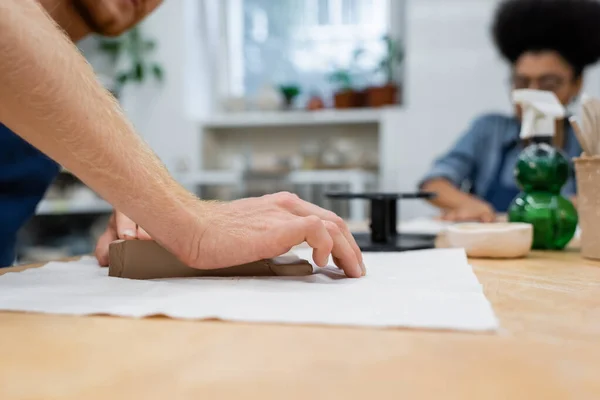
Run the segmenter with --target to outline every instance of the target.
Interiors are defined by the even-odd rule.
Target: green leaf
[[[331,83],[336,84],[345,89],[350,89],[352,86],[352,80],[350,72],[346,70],[338,70],[329,75],[328,79]]]
[[[144,50],[148,52],[154,50],[156,47],[156,42],[151,40],[144,42]]]
[[[138,81],[138,82],[142,82],[144,79],[145,74],[144,67],[142,63],[136,63],[135,67],[134,68],[134,79]]]
[[[119,85],[122,86],[130,79],[129,73],[119,73],[121,74],[117,75],[116,80]]]
[[[117,52],[121,50],[124,44],[118,41],[103,41],[99,43],[99,49],[106,52]]]
[[[109,56],[114,64],[118,61],[119,57],[125,57],[131,66],[130,70],[118,74],[115,78],[115,84],[123,86],[130,82],[135,82],[142,83],[151,75],[159,81],[164,80],[164,73],[162,67],[158,64],[149,62],[147,58],[147,54],[155,50],[158,43],[154,40],[145,38],[142,31],[139,26],[131,29],[117,38],[105,39],[101,39],[98,44],[100,50]]]
[[[141,31],[139,27],[139,25],[138,25],[129,30],[129,34],[130,38],[135,41],[139,40],[141,36]]]
[[[152,71],[156,79],[160,82],[162,82],[164,78],[164,73],[162,69],[159,65],[155,64],[152,67]]]
[[[299,87],[295,85],[281,85],[279,89],[283,95],[286,99],[292,99],[296,97],[300,94],[301,91]]]
[[[124,43],[118,41],[110,40],[106,40],[99,42],[98,47],[101,52],[107,53],[110,59],[113,64],[117,61],[119,55],[124,48]]]
[[[392,35],[387,34],[383,36],[383,40],[389,53],[393,50],[394,41],[391,36]]]
[[[356,61],[365,53],[365,49],[361,48],[354,49],[352,58],[355,62]]]
[[[396,58],[396,59],[400,64],[404,59],[405,53],[402,44],[399,43],[397,47]]]

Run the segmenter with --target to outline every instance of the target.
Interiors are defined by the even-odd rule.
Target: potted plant
[[[297,96],[301,94],[301,90],[299,86],[295,85],[281,85],[279,88],[282,95],[284,99],[286,109],[292,109],[293,103]]]
[[[329,82],[335,85],[337,88],[334,93],[334,107],[340,109],[351,108],[356,106],[356,93],[352,85],[352,80],[349,70],[339,69],[329,74]]]
[[[367,106],[372,107],[383,107],[381,106],[396,104],[400,89],[399,85],[394,81],[394,74],[398,65],[400,65],[404,59],[404,52],[400,42],[394,39],[391,36],[387,35],[382,38],[385,44],[386,52],[378,67],[376,72],[384,73],[385,83],[380,86],[372,86],[366,89],[366,98]]]
[[[115,73],[114,80],[111,91],[118,99],[124,87],[129,83],[142,84],[148,77],[153,76],[157,81],[162,82],[164,75],[162,67],[157,63],[148,60],[149,54],[153,52],[156,47],[156,42],[144,37],[140,28],[138,25],[117,38],[102,38],[99,42],[99,50],[109,56]],[[119,67],[125,65],[124,69]]]
[[[353,54],[351,64],[349,68],[336,68],[328,77],[329,82],[335,85],[337,88],[334,94],[334,107],[340,109],[358,107],[362,107],[364,104],[364,93],[356,89],[355,86],[352,75],[352,70],[359,57],[364,53],[364,49],[356,49]]]

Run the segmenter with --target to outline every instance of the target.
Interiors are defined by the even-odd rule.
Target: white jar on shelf
[[[283,109],[284,101],[283,96],[277,88],[271,85],[265,85],[260,89],[255,98],[255,104],[257,109],[261,111],[275,111]]]

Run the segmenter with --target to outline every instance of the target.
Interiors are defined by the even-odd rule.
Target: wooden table
[[[308,327],[212,322],[186,322],[157,318],[141,320],[107,317],[74,317],[0,313],[0,399],[242,399],[422,399],[600,399],[600,263],[582,260],[576,250],[560,253],[533,253],[528,259],[512,261],[471,261],[501,322],[502,330],[497,334],[477,334],[446,332]]]

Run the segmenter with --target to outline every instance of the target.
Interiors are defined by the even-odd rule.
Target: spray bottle
[[[545,91],[522,89],[513,91],[513,101],[522,109],[522,123],[520,136],[522,140],[532,142],[520,153],[515,170],[515,177],[522,191],[513,201],[509,207],[508,218],[510,222],[523,222],[532,224],[534,230],[533,249],[562,250],[570,241],[574,235],[578,221],[577,211],[571,202],[560,194],[562,188],[567,181],[570,170],[568,159],[562,151],[552,146],[552,140],[555,135],[557,120],[565,117],[565,109],[554,93]]]

